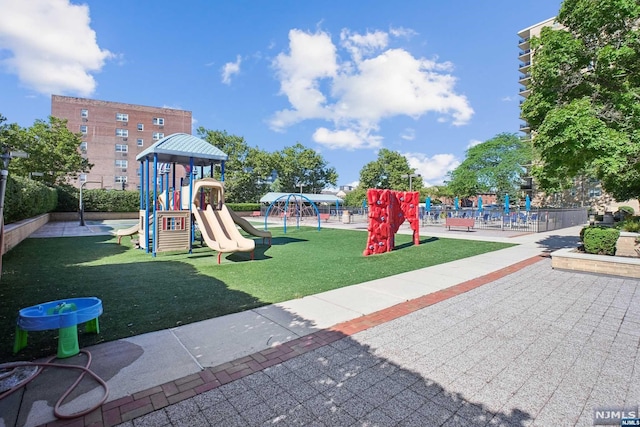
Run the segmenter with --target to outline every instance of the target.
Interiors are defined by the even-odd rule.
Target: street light
[[[79,206],[80,216],[80,226],[85,226],[84,215],[83,191],[84,186],[88,183],[100,183],[102,182],[92,181],[85,181],[81,183],[80,188]]]
[[[412,179],[415,178],[421,177],[421,174],[415,173],[411,173],[413,174],[404,174],[400,177],[404,179],[409,178],[409,182],[410,186],[409,187],[409,191],[412,191]]]

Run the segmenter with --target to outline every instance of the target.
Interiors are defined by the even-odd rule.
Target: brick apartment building
[[[191,134],[192,124],[192,112],[176,109],[145,106],[56,95],[52,95],[51,108],[51,115],[66,120],[69,130],[83,135],[81,144],[79,148],[88,161],[94,165],[89,173],[81,175],[75,185],[79,187],[82,182],[86,182],[84,188],[126,189],[133,190],[138,189],[140,184],[139,165],[136,161],[136,156],[146,148],[163,138],[174,133],[182,133]]]

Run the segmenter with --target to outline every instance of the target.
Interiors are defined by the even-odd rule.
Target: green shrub
[[[634,209],[630,206],[620,206],[618,209],[622,214],[623,217],[633,216],[634,214]]]
[[[244,212],[259,211],[261,207],[261,203],[226,203],[226,205],[234,211],[237,212]]]
[[[7,179],[4,203],[4,217],[5,223],[10,223],[19,221],[53,211],[57,204],[57,193],[55,189],[48,187],[44,184],[31,179],[17,176],[9,176]]]
[[[99,189],[83,190],[83,203],[85,212],[138,212],[140,204],[140,195],[139,191],[128,191]]]
[[[79,210],[79,189],[71,185],[66,184],[55,187],[58,194],[58,203],[55,209],[56,212],[73,212]]]
[[[633,216],[625,219],[618,224],[617,228],[623,231],[630,232],[640,232],[640,216]]]
[[[596,226],[584,227],[580,234],[584,245],[585,252],[593,254],[610,255],[615,255],[616,243],[620,233],[617,229],[609,227]]]

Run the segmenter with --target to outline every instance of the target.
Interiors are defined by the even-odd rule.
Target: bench
[[[474,227],[475,223],[475,219],[473,218],[456,218],[452,217],[452,218],[447,217],[445,221],[445,224],[448,228],[450,230],[452,226],[456,227],[467,227],[467,231],[471,231],[469,230]]]
[[[329,220],[330,216],[330,214],[326,213],[323,213],[319,214],[320,220],[327,222]]]
[[[259,217],[261,216],[261,212],[259,211],[253,211],[251,215],[253,217]]]

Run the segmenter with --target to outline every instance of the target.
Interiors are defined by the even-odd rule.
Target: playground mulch
[[[368,235],[363,231],[302,227],[288,229],[285,235],[281,227],[273,229],[272,247],[261,245],[261,239],[256,239],[255,259],[251,261],[248,253],[224,254],[221,265],[217,265],[217,254],[206,247],[196,245],[192,253],[161,253],[154,257],[142,250],[134,249],[128,237],[119,246],[115,237],[107,236],[27,239],[4,256],[0,292],[0,361],[33,359],[56,353],[57,331],[30,332],[28,347],[16,355],[12,354],[16,317],[19,309],[53,300],[94,296],[102,300],[105,313],[99,318],[100,331],[99,335],[80,333],[79,340],[81,347],[164,329],[301,297],[501,249],[513,245],[502,243],[423,237],[420,245],[413,245],[411,235],[396,235],[396,250],[389,253],[366,257],[362,255]]]

